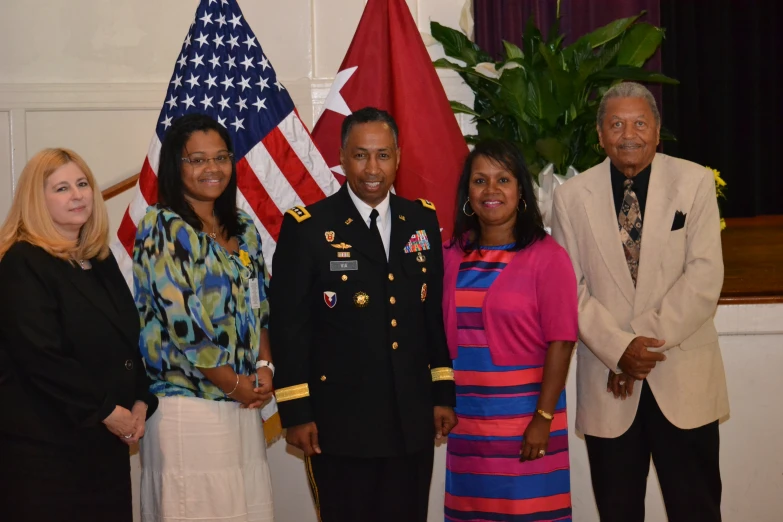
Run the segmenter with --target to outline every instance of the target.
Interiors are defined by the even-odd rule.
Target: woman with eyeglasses
[[[135,298],[141,321],[140,346],[152,384],[151,391],[159,397],[159,410],[147,423],[147,434],[142,448],[141,509],[143,522],[200,520],[273,521],[271,485],[261,418],[258,409],[271,398],[273,373],[267,328],[269,309],[266,294],[269,280],[261,250],[261,239],[250,216],[236,207],[237,183],[230,136],[225,128],[208,116],[193,113],[175,120],[162,142],[158,173],[158,205],[151,207],[139,225],[133,252]]]

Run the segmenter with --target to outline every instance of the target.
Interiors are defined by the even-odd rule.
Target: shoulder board
[[[425,199],[421,198],[420,197],[417,201],[424,207],[433,211],[437,211],[435,205],[431,202]]]
[[[301,206],[295,206],[286,212],[291,215],[296,221],[300,223],[310,218],[311,214],[307,211],[305,207]]]

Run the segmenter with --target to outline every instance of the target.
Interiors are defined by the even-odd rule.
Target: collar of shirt
[[[387,192],[386,196],[376,207],[372,207],[360,199],[352,190],[350,186],[347,182],[348,186],[348,193],[354,205],[368,228],[370,227],[370,214],[373,208],[377,210],[379,215],[376,221],[378,225],[379,230],[386,252],[388,261],[391,226],[390,194]]]
[[[652,168],[650,164],[636,175],[633,179],[633,189],[638,199],[641,213],[643,219],[646,205],[646,200]],[[614,164],[610,162],[611,183],[616,214],[619,214],[625,192],[624,183],[627,178]]]

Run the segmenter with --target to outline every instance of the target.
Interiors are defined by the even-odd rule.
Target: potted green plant
[[[447,57],[434,61],[435,67],[455,70],[473,91],[475,96],[472,108],[460,102],[451,101],[453,112],[471,115],[476,125],[476,134],[464,136],[469,143],[488,137],[505,138],[519,143],[532,173],[537,176],[548,165],[556,173],[565,174],[569,167],[582,171],[594,166],[606,156],[599,145],[596,129],[597,108],[602,95],[614,83],[625,80],[653,83],[677,84],[677,80],[641,68],[659,47],[664,35],[664,29],[639,21],[642,14],[617,20],[580,38],[567,47],[563,45],[564,35],[560,33],[558,20],[545,39],[530,17],[522,38],[522,48],[504,41],[504,58],[496,62],[463,33],[435,22],[431,22],[431,33],[434,39],[441,43]],[[669,137],[668,133],[662,132],[664,138]]]

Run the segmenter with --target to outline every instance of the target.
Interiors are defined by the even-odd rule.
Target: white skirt
[[[209,400],[187,397],[161,397],[157,411],[146,423],[146,432],[140,446],[142,468],[141,481],[141,509],[143,522],[265,522],[274,520],[271,481],[266,452],[265,440],[259,410],[241,409],[239,403]]]

